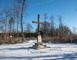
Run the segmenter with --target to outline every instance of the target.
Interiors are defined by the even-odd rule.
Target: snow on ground
[[[7,45],[3,44],[5,45],[0,45],[0,60],[77,60],[77,44],[66,44],[68,43],[62,44],[58,44],[48,43],[44,43],[48,46],[52,48],[41,49],[37,50],[38,49],[28,48],[31,47],[35,44],[33,43],[36,43],[36,40],[30,40],[32,41],[22,43],[20,44],[10,45],[12,44],[8,45],[6,44]]]

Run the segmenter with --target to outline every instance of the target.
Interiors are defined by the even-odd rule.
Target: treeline
[[[10,42],[10,43],[14,40],[16,43],[15,38],[18,37],[22,37],[22,42],[25,41],[25,37],[37,37],[37,27],[36,30],[34,33],[32,32],[33,28],[31,24],[30,23],[26,24],[26,29],[23,29],[23,25],[24,23],[23,18],[24,16],[22,15],[28,15],[26,14],[27,4],[27,0],[13,0],[13,3],[11,8],[10,6],[6,4],[5,7],[3,7],[0,11],[0,33],[1,31],[0,37],[1,37],[5,40],[2,42],[7,41],[5,42]],[[62,39],[62,38],[66,37],[68,38],[64,40],[67,40],[71,39],[72,35],[73,36],[71,29],[67,26],[65,26],[62,22],[62,18],[60,15],[57,19],[57,21],[60,23],[56,26],[54,15],[53,17],[52,15],[49,19],[47,16],[47,14],[44,14],[44,20],[45,24],[42,24],[40,28],[43,33],[43,38],[51,37],[53,37],[48,39],[53,40],[51,39],[56,40],[57,40],[55,37],[58,37],[58,40],[63,40]],[[69,37],[70,35],[71,37]]]
[[[28,33],[24,32],[24,37],[27,38],[28,38],[32,37],[37,38],[37,33]],[[5,37],[5,33],[3,34],[4,33],[0,33],[0,37],[2,37],[2,39],[6,39],[3,37]],[[20,33],[19,31],[19,36],[18,37],[22,37],[21,31]],[[17,33],[14,33],[14,36],[16,39],[17,35]],[[7,32],[8,36],[10,36],[9,32],[8,34]],[[11,33],[12,34],[13,36],[13,33]]]
[[[5,6],[0,12],[0,29],[1,33],[3,33],[4,34],[5,32],[5,37],[9,36],[8,35],[7,33],[10,33],[10,37],[12,35],[14,38],[14,34],[17,33],[17,37],[19,37],[19,32],[21,32],[22,38],[24,41],[24,32],[31,34],[29,33],[31,33],[33,28],[31,24],[27,23],[29,24],[26,24],[26,29],[27,30],[23,29],[23,23],[24,25],[23,19],[23,13],[25,13],[24,15],[26,15],[26,12],[25,14],[27,6],[27,5],[26,1],[27,3],[27,0],[13,0],[13,2],[12,7],[11,7],[7,5],[5,5]],[[45,21],[43,21],[47,23],[41,25],[41,28],[40,28],[43,33],[44,36],[53,36],[51,37],[57,36],[61,36],[66,35],[64,36],[68,35],[72,34],[72,33],[69,27],[68,26],[64,26],[62,22],[62,18],[60,15],[60,18],[59,16],[57,20],[59,21],[59,25],[56,27],[54,20],[55,20],[54,16],[52,16],[49,18],[47,17],[47,14],[44,14],[44,19]],[[47,20],[49,19],[51,21],[49,23]],[[36,32],[37,34],[37,30],[36,28]],[[6,37],[5,39],[7,39]]]

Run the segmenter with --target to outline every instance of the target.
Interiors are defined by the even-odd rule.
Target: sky
[[[55,26],[58,26],[59,21],[58,23],[58,17],[61,16],[62,16],[62,21],[64,25],[66,25],[72,29],[74,27],[76,27],[77,29],[77,10],[76,12],[77,6],[77,0],[28,0],[27,3],[28,6],[26,10],[24,10],[28,13],[23,15],[27,15],[28,16],[24,17],[24,22],[26,23],[30,23],[33,27],[34,28],[33,31],[36,29],[37,25],[37,24],[32,23],[32,21],[38,21],[37,17],[38,19],[38,14],[40,14],[40,21],[43,22],[44,20],[44,14],[47,13],[48,19],[46,20],[50,22],[50,19],[49,18],[53,15],[54,16]],[[12,5],[13,0],[1,0],[0,1],[2,1],[2,4],[0,9],[4,7],[6,3],[7,4],[8,3],[11,7]],[[24,27],[25,29],[25,24]]]

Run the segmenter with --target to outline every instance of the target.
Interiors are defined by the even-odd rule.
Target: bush
[[[45,37],[44,39],[43,37],[43,42],[52,42],[53,43],[58,42],[58,39],[53,37]]]
[[[0,41],[0,45],[1,44],[4,42]]]
[[[61,38],[59,37],[47,37],[43,38],[43,42],[47,42],[58,43],[71,43],[71,37],[67,36]]]

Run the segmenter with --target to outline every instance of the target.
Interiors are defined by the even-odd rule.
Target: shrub
[[[59,37],[47,37],[43,38],[43,42],[47,42],[58,43],[71,43],[71,37],[67,36],[65,36],[61,38]]]
[[[1,44],[4,42],[0,41],[0,45]]]

